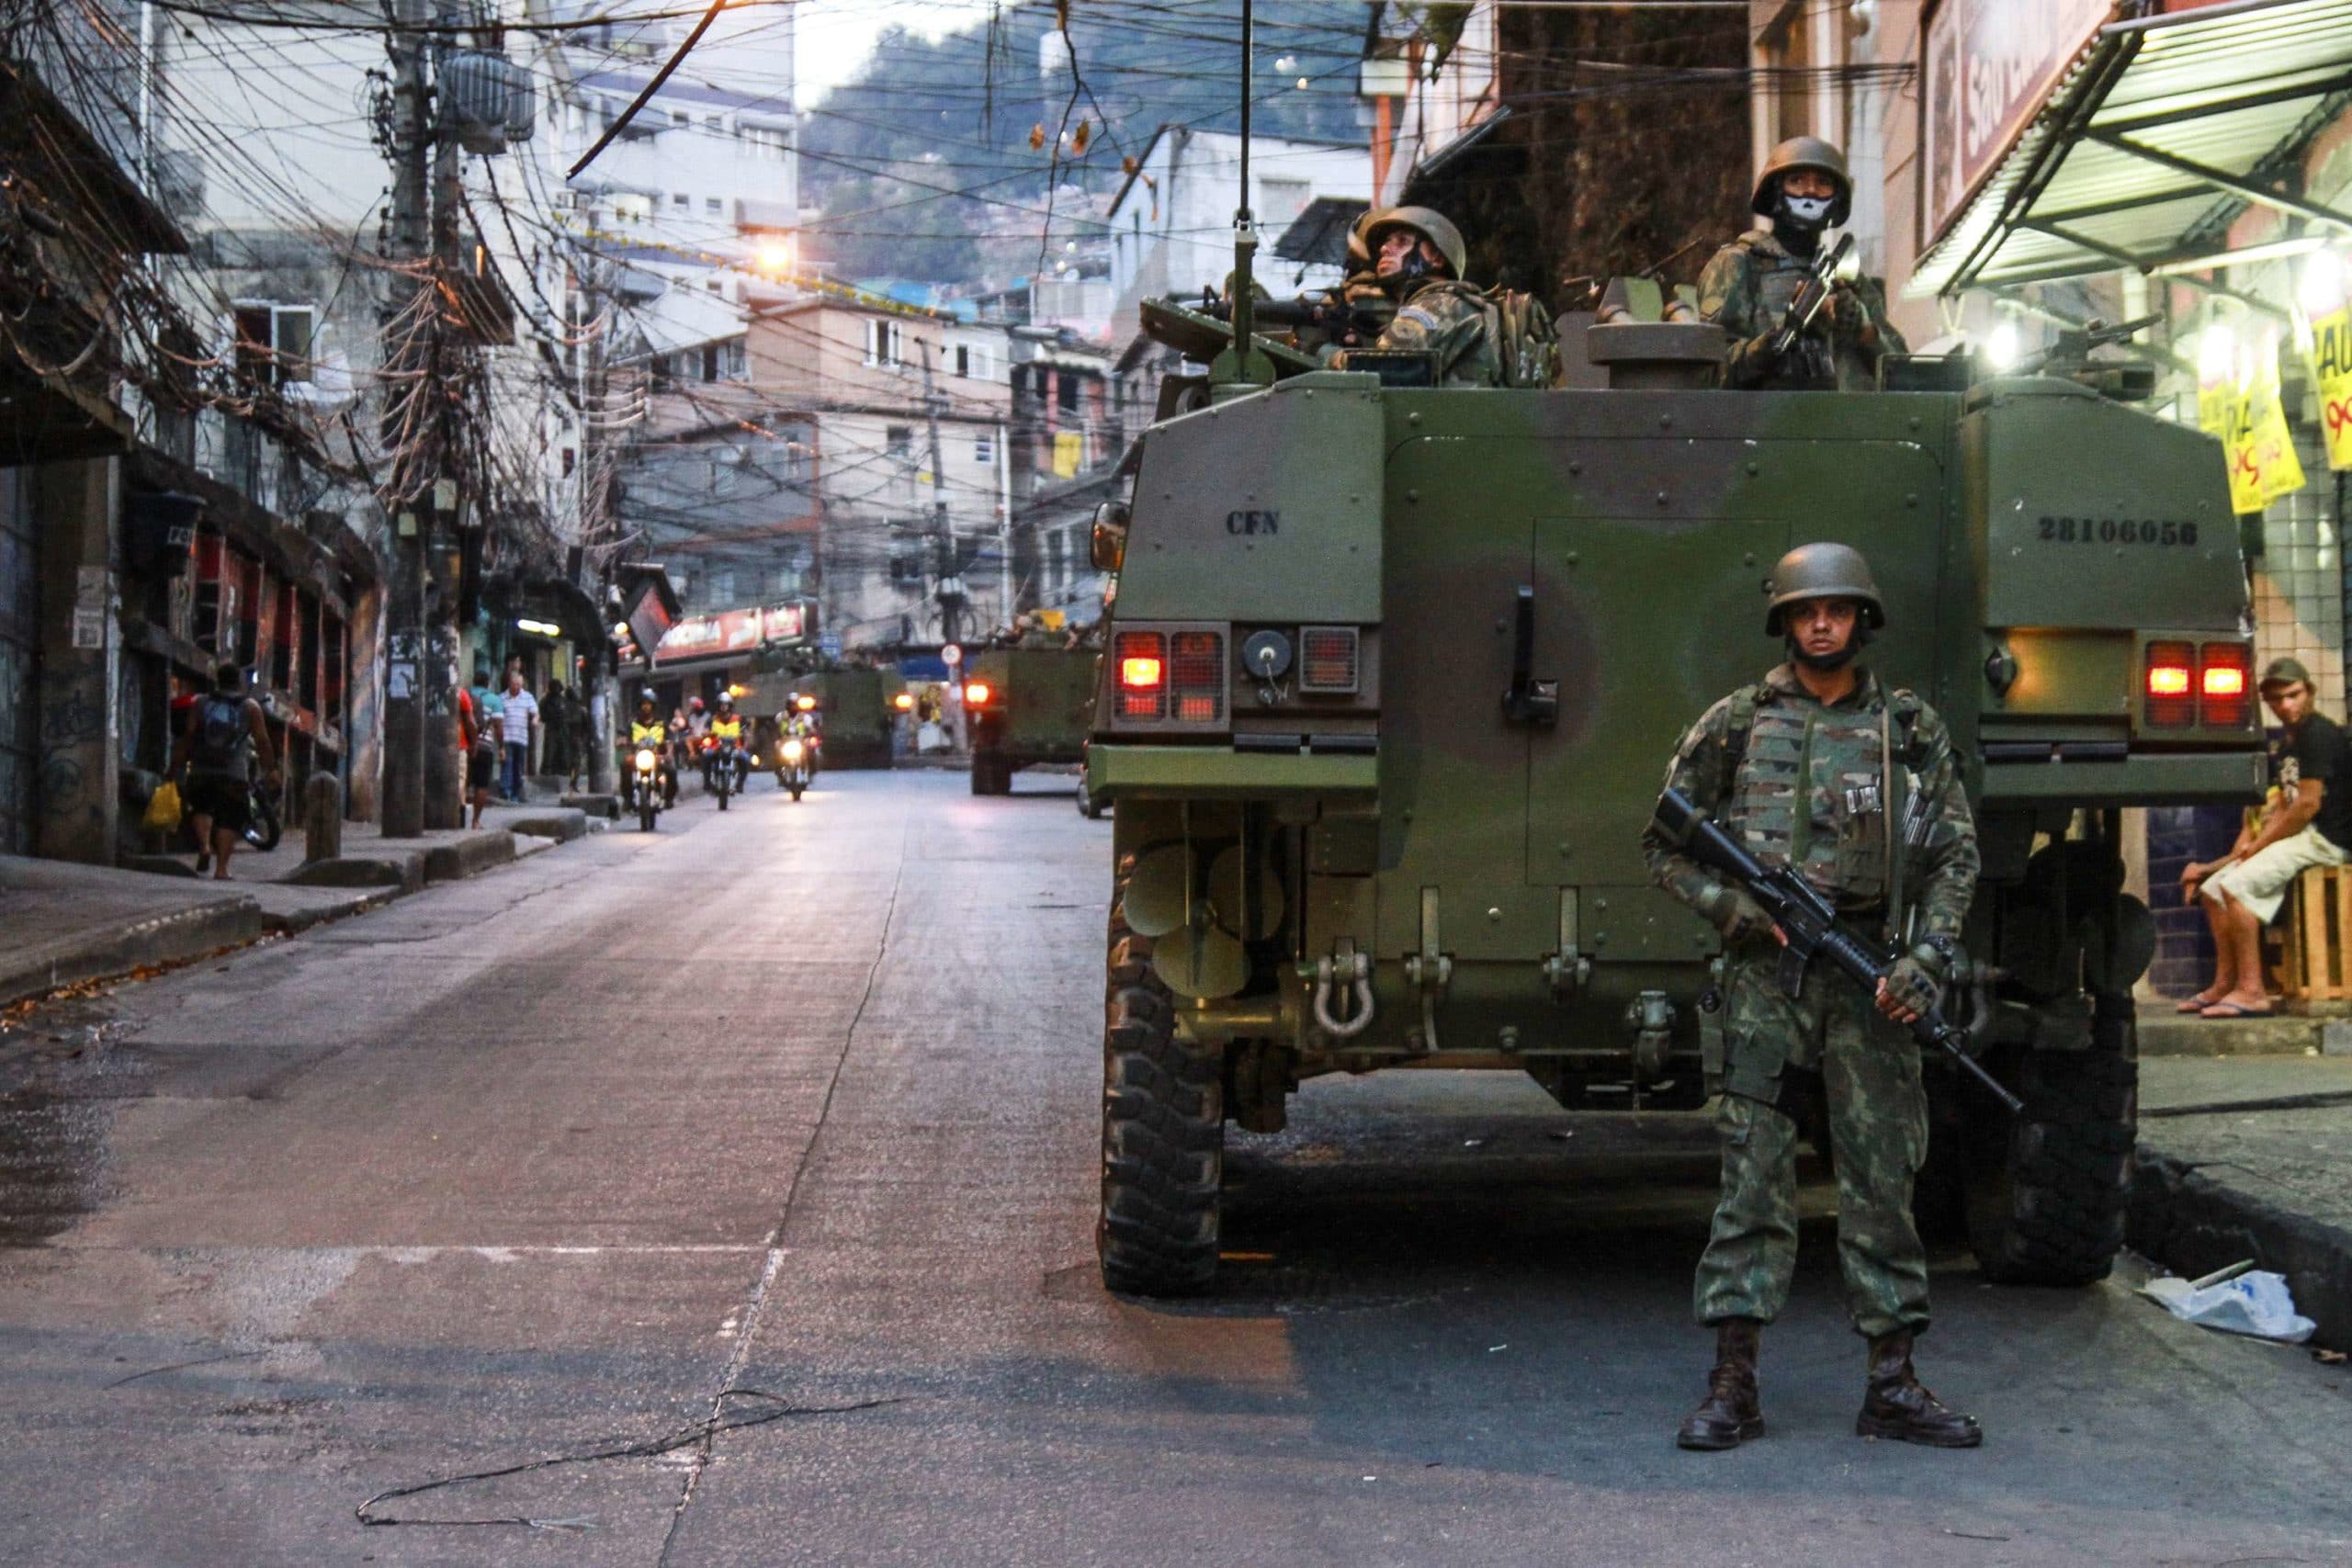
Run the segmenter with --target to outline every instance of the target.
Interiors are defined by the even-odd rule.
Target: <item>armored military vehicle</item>
[[[2137,1082],[2132,987],[2153,953],[2153,920],[2124,887],[2120,815],[2126,807],[2252,800],[2263,785],[2245,569],[2214,443],[2103,393],[2146,388],[2103,362],[1963,385],[1947,366],[1890,360],[1882,390],[1850,393],[1715,390],[1723,334],[1634,289],[1564,348],[1593,386],[1544,389],[1419,389],[1409,355],[1358,356],[1373,372],[1328,371],[1271,342],[1219,354],[1221,322],[1172,306],[1148,311],[1153,332],[1217,368],[1170,392],[1143,443],[1131,502],[1097,518],[1096,561],[1120,571],[1089,748],[1089,786],[1117,807],[1107,957],[1100,1263],[1112,1288],[1160,1294],[1204,1288],[1217,1267],[1222,1156],[1228,1134],[1281,1130],[1288,1095],[1313,1076],[1426,1067],[1524,1071],[1567,1108],[1698,1108],[1723,1062],[1722,954],[1714,930],[1647,882],[1640,842],[1677,739],[1708,705],[1781,657],[1762,631],[1767,573],[1795,542],[1840,539],[1867,553],[1890,621],[1869,662],[1940,709],[1962,757],[1984,861],[1960,998],[1976,1057],[2025,1101],[2017,1118],[1931,1058],[1935,1128],[1922,1216],[1964,1228],[1987,1275],[2009,1281],[2084,1282],[2104,1276],[2121,1240]]]
[[[895,671],[844,666],[800,674],[783,688],[816,697],[822,739],[820,751],[823,765],[830,768],[886,768],[890,765],[894,700],[906,687]]]
[[[1095,694],[1096,649],[1051,646],[1023,646],[975,650],[967,655],[960,672],[971,762],[971,793],[976,795],[1007,795],[1014,771],[1035,764],[1075,763],[1082,760]],[[1081,807],[1092,807],[1089,796],[1081,791]]]

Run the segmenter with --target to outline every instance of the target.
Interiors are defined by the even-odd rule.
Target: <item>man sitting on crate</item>
[[[2273,918],[2296,878],[2308,868],[2340,866],[2352,848],[2352,777],[2346,774],[2346,741],[2341,726],[2315,711],[2312,683],[2304,666],[2290,657],[2267,664],[2260,686],[2262,698],[2286,731],[2278,757],[2276,802],[2256,825],[2244,829],[2230,852],[2218,861],[2189,865],[2181,875],[2185,897],[2202,893],[2217,951],[2216,978],[2205,990],[2181,1004],[2178,1011],[2220,1019],[2267,1015],[2272,1010],[2260,954],[2260,928]]]

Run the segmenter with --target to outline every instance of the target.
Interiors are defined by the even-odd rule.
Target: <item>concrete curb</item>
[[[418,891],[424,884],[424,851],[411,851],[367,855],[356,855],[309,863],[281,880],[286,885],[319,887],[386,887],[404,893]]]
[[[2169,1013],[2153,1016],[2143,1011],[2136,1028],[2141,1056],[2209,1056],[2260,1055],[2343,1054],[2352,1049],[2352,1020],[2291,1015],[2233,1020],[2209,1020]]]
[[[132,921],[103,933],[80,935],[62,942],[20,949],[0,961],[0,1003],[10,1003],[88,980],[126,973],[141,967],[184,962],[222,948],[247,944],[266,935],[264,918],[254,897],[240,893],[190,908]]]
[[[428,885],[464,879],[516,859],[514,833],[503,829],[470,832],[453,840],[431,845],[424,851],[424,877]]]
[[[503,827],[506,832],[562,842],[568,842],[585,836],[588,830],[587,814],[584,810],[556,808],[508,818]]]
[[[2318,1324],[2312,1344],[2335,1348],[2352,1348],[2352,1231],[2275,1201],[2230,1167],[2201,1168],[2143,1145],[2136,1156],[2128,1237],[2133,1248],[2192,1278],[2250,1258],[2287,1278],[2298,1311]]]

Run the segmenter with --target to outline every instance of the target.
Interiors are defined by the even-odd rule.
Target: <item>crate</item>
[[[2352,1004],[2352,865],[2342,867],[2312,867],[2301,874],[2289,892],[2285,907],[2284,944],[2279,977],[2282,997],[2294,1011],[2336,1010],[2323,1004]]]

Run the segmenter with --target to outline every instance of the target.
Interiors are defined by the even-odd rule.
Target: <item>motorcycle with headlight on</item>
[[[811,742],[801,735],[786,734],[778,739],[775,773],[779,784],[790,792],[792,798],[797,802],[811,781],[813,759]]]
[[[639,745],[628,756],[628,793],[638,814],[641,831],[653,831],[658,813],[664,807],[667,791],[663,760],[659,750],[651,745]]]

